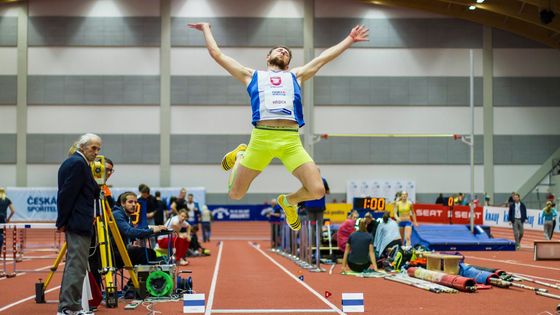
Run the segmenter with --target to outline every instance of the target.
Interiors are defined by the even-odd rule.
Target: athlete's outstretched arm
[[[304,81],[314,76],[320,68],[337,57],[355,42],[366,41],[368,40],[368,29],[362,25],[358,25],[350,31],[349,35],[340,42],[324,51],[318,56],[303,66],[295,68],[292,71],[300,81]]]
[[[236,60],[222,53],[215,40],[211,31],[210,24],[208,23],[193,23],[188,25],[189,27],[203,32],[205,39],[207,48],[212,58],[235,78],[241,81],[246,85],[250,83],[254,70],[246,67],[241,64]]]

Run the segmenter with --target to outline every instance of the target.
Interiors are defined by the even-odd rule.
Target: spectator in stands
[[[201,216],[201,224],[202,228],[203,242],[210,242],[211,234],[211,230],[212,212],[208,209],[207,205],[203,205],[202,208],[200,218]]]
[[[11,201],[6,195],[6,191],[4,187],[0,187],[0,223],[9,223],[11,218],[15,213],[15,209],[12,202]],[[0,248],[2,248],[3,244],[3,229],[0,229]],[[10,213],[11,214],[7,215],[7,211],[8,207],[10,209]]]
[[[194,201],[194,197],[193,194],[188,194],[187,201],[185,204],[186,207],[188,212],[188,223],[192,226],[198,226],[200,221],[200,208],[198,203]]]
[[[365,220],[361,220],[359,224],[358,230],[350,235],[345,247],[342,265],[342,272],[346,272],[348,268],[355,272],[362,272],[371,267],[373,270],[377,271],[377,267],[372,238],[371,234],[367,232]]]
[[[454,197],[454,204],[457,205],[466,205],[468,203],[463,193],[459,193],[455,199]]]
[[[544,231],[545,239],[550,240],[552,239],[554,233],[554,229],[556,221],[557,215],[558,217],[557,209],[555,208],[555,204],[551,201],[547,201],[544,209],[542,214],[544,221]]]
[[[187,252],[187,256],[191,256],[194,257],[204,255],[206,251],[201,245],[198,240],[197,231],[198,233],[198,227],[196,226],[192,226],[191,229],[191,237],[188,251]]]
[[[137,197],[135,193],[130,191],[124,193],[119,196],[120,205],[116,206],[112,211],[115,222],[118,228],[123,242],[126,247],[129,257],[133,265],[144,265],[157,259],[155,251],[153,249],[139,246],[135,241],[144,239],[156,233],[167,230],[166,226],[149,226],[145,228],[135,227],[130,223],[130,216],[136,211]],[[124,266],[124,262],[115,244],[113,243],[116,265],[118,267]]]
[[[405,246],[411,246],[411,240],[410,238],[412,230],[412,223],[414,223],[414,226],[418,226],[414,209],[412,202],[408,200],[408,193],[404,190],[401,195],[401,200],[397,202],[395,206],[396,214],[397,221],[400,229],[401,238],[405,240]]]
[[[366,223],[366,228],[367,232],[371,234],[375,228],[373,224],[375,221],[373,218],[372,214],[370,212],[366,212],[364,215],[363,221],[364,219]]]
[[[164,201],[162,200],[160,191],[156,191],[155,194],[155,212],[153,217],[155,226],[156,225],[164,225],[165,221],[165,217],[164,215],[166,210],[166,206]]]
[[[512,192],[509,198],[508,199],[506,207],[507,205],[508,207],[512,204],[514,203],[514,198],[516,194],[516,192]]]
[[[337,233],[337,243],[340,250],[344,252],[346,248],[346,244],[350,235],[355,231],[355,223],[359,216],[358,211],[354,210],[349,214],[347,219],[340,226]]]
[[[489,195],[487,194],[489,193],[485,193],[484,198],[484,206],[490,206],[490,203],[491,199]]]
[[[375,237],[374,246],[378,251],[377,257],[381,258],[388,256],[388,252],[393,246],[398,245],[402,245],[402,241],[398,225],[395,221],[390,218],[390,212],[385,212],[382,219],[382,222],[378,225]]]
[[[186,195],[187,191],[185,188],[181,188],[178,196],[171,201],[170,205],[171,213],[170,217],[171,217],[177,214],[178,209],[185,208],[186,200]]]
[[[513,203],[510,204],[508,214],[510,223],[513,227],[514,236],[517,250],[520,248],[521,241],[523,237],[524,229],[523,225],[527,218],[527,212],[526,207],[524,203],[520,201],[520,196],[518,193],[514,193],[513,198]]]
[[[178,214],[168,219],[166,223],[166,227],[174,232],[174,236],[158,236],[158,246],[161,248],[168,249],[170,243],[173,247],[173,255],[178,264],[179,265],[184,266],[188,264],[188,262],[185,257],[190,244],[191,236],[191,228],[187,221],[188,216],[186,207],[178,210]]]
[[[447,205],[447,201],[444,198],[442,193],[440,193],[437,198],[435,202],[435,204],[438,204],[446,206]]]
[[[367,232],[371,234],[372,236],[373,241],[375,241],[375,238],[376,232],[379,222],[373,218],[372,214],[369,212],[368,212],[364,215],[364,219],[366,223],[366,228]]]
[[[150,194],[150,187],[144,184],[140,184],[138,189],[140,193],[138,197],[138,202],[141,208],[140,221],[138,225],[140,227],[145,227],[149,225],[154,225],[154,219],[156,208],[156,200],[154,196]]]

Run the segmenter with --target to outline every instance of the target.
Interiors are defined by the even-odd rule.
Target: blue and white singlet
[[[304,125],[303,110],[301,99],[301,89],[295,75],[288,71],[255,71],[251,81],[247,87],[247,91],[251,99],[252,115],[252,124],[256,125],[258,121],[282,119],[296,121],[301,128]]]

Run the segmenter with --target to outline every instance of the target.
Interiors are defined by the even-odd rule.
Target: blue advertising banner
[[[504,207],[498,207],[484,206],[484,225],[490,226],[494,226],[511,228],[511,224],[509,222],[509,217],[508,215],[509,209]],[[527,209],[527,220],[524,224],[524,229],[533,230],[544,230],[544,218],[542,214],[542,210],[534,209]],[[556,231],[560,232],[560,224],[557,224],[555,230]]]
[[[8,187],[6,190],[7,197],[11,200],[15,209],[15,213],[11,221],[48,222],[55,222],[57,217],[57,188],[52,187],[38,188],[28,188]],[[205,204],[205,188],[201,187],[187,187],[187,194],[192,193],[195,201],[201,205]],[[152,195],[156,191],[160,190],[163,199],[168,200],[172,196],[178,195],[180,187],[164,188],[156,188],[151,188]],[[111,188],[112,194],[116,199],[120,193],[127,191],[137,192],[137,188],[120,188]]]
[[[56,221],[57,215],[57,188],[18,188],[8,187],[6,190],[7,197],[11,200],[16,212],[10,221],[24,221],[47,222],[52,222]]]
[[[270,205],[208,205],[209,210],[212,211],[214,221],[267,221],[268,219],[267,214],[273,211]]]

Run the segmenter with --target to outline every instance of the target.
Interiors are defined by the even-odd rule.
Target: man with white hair
[[[93,177],[90,163],[94,161],[101,149],[102,139],[94,134],[89,133],[81,136],[77,143],[77,150],[63,162],[58,171],[58,187],[57,202],[58,214],[56,225],[58,230],[65,233],[67,248],[66,259],[59,297],[58,314],[83,314],[81,303],[83,282],[88,263],[88,252],[93,231],[94,208],[95,200],[99,197],[100,189]]]

